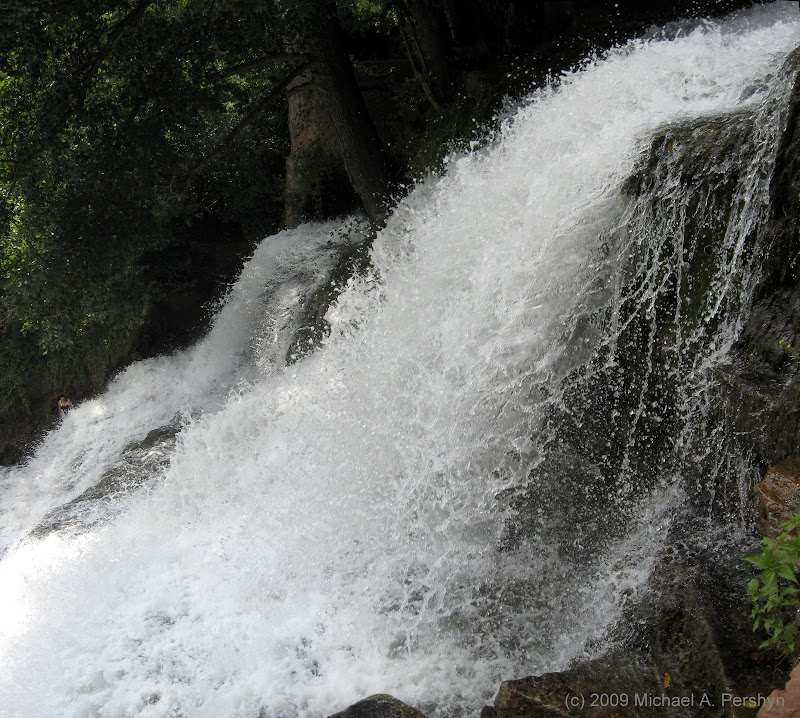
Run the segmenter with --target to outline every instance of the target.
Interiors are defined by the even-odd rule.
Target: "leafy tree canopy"
[[[109,341],[108,332],[125,332],[139,324],[170,269],[159,262],[160,252],[184,239],[187,224],[211,212],[250,231],[276,222],[286,144],[285,116],[275,89],[302,59],[283,54],[277,3],[193,2],[186,0],[86,0],[76,3],[6,1],[0,13],[0,175],[1,296],[3,328],[18,328],[47,353],[86,340]]]

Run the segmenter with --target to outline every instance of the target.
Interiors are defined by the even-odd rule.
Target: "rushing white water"
[[[0,716],[323,716],[371,693],[383,691],[442,714],[476,711],[503,679],[566,666],[617,617],[622,598],[640,585],[685,487],[671,472],[659,483],[637,486],[633,439],[626,443],[610,488],[603,467],[584,467],[559,436],[553,410],[568,411],[572,377],[618,341],[625,281],[638,245],[620,228],[639,225],[621,189],[662,124],[737,111],[755,114],[764,126],[777,126],[785,84],[775,73],[800,39],[796,4],[778,3],[725,22],[631,44],[531,97],[505,123],[498,140],[472,155],[451,157],[445,175],[422,183],[402,202],[372,246],[373,274],[353,280],[328,315],[333,333],[322,349],[284,368],[298,298],[321,280],[331,253],[326,243],[344,241],[334,225],[306,226],[263,243],[205,339],[184,354],[133,365],[101,397],[78,406],[26,464],[1,474],[4,555],[0,570]],[[733,220],[724,274],[735,276],[748,223],[758,218],[768,176],[754,171],[744,208]],[[694,337],[713,344],[690,369],[699,375],[731,344],[736,322],[723,321],[717,335]],[[544,472],[541,510],[518,516],[512,497]],[[602,493],[625,520],[599,534],[590,508]],[[640,291],[643,306],[656,301],[658,280],[645,269]],[[733,282],[711,281],[717,303],[733,306]],[[692,411],[691,375],[678,397],[684,413]],[[63,506],[100,483],[104,488],[68,508]],[[756,170],[770,160],[768,149],[754,153]],[[646,411],[640,392],[633,429]]]
[[[261,244],[214,320],[210,334],[198,345],[182,353],[134,364],[118,377],[103,396],[87,402],[69,414],[58,431],[50,432],[29,464],[2,476],[2,523],[0,527],[0,556],[31,529],[49,510],[58,507],[98,484],[106,473],[119,464],[121,452],[128,446],[133,465],[164,455],[165,446],[184,421],[194,414],[220,409],[237,385],[255,382],[283,364],[305,296],[324,280],[338,246],[363,239],[364,227],[355,222],[308,226],[301,232],[285,232]],[[148,433],[154,430],[162,435],[146,440]]]

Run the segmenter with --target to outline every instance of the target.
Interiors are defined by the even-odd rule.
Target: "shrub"
[[[793,653],[798,630],[797,619],[800,612],[800,587],[796,573],[796,567],[800,558],[800,536],[793,534],[800,526],[800,512],[780,527],[782,531],[775,539],[763,538],[761,553],[744,559],[761,569],[760,577],[752,579],[748,584],[747,592],[754,604],[750,616],[754,621],[753,630],[764,629],[770,636],[762,642],[761,647],[773,646],[785,653]]]

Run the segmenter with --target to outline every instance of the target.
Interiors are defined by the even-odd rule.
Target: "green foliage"
[[[360,35],[370,33],[377,33],[384,36],[390,36],[397,28],[397,17],[389,2],[385,0],[337,0],[337,14],[342,27],[349,35]]]
[[[800,613],[800,588],[795,570],[800,558],[800,536],[794,534],[800,526],[800,513],[781,526],[782,533],[774,539],[764,538],[761,553],[744,559],[762,570],[760,577],[752,579],[748,584],[747,592],[753,603],[751,617],[754,621],[753,631],[764,628],[769,636],[760,647],[773,646],[786,653],[794,652],[798,629],[798,617]]]
[[[282,175],[287,139],[283,107],[260,103],[287,71],[281,64],[254,65],[242,75],[226,71],[280,48],[277,5],[228,2],[201,4],[175,0],[92,0],[77,4],[49,1],[32,4],[17,0],[0,17],[0,276],[0,327],[9,338],[21,337],[40,354],[86,354],[108,346],[141,327],[149,311],[176,276],[169,261],[196,218],[211,215],[246,232],[264,234],[281,214]]]
[[[0,397],[11,397],[22,387],[25,368],[27,363],[19,342],[8,341],[8,337],[2,337],[3,341],[0,345]]]

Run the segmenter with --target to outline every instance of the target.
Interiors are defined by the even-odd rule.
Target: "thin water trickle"
[[[333,331],[322,349],[287,367],[283,363],[297,316],[297,299],[320,281],[332,257],[327,242],[359,227],[307,226],[264,242],[206,337],[188,353],[132,365],[102,396],[75,409],[26,466],[3,471],[1,481],[5,553],[0,564],[0,716],[323,716],[373,692],[390,692],[437,715],[474,714],[506,678],[563,667],[598,644],[625,600],[640,588],[678,506],[704,490],[684,468],[707,429],[702,422],[702,383],[730,345],[754,275],[747,255],[763,206],[789,80],[776,73],[800,39],[800,23],[794,3],[775,3],[727,21],[632,43],[527,99],[505,122],[497,140],[470,155],[450,157],[445,175],[422,182],[399,206],[372,246],[372,272],[353,279],[327,315]],[[736,189],[719,250],[702,268],[708,288],[701,299],[685,291],[696,248],[682,246],[690,206],[671,163],[649,184],[632,182],[663,127],[742,116],[763,134],[730,133],[739,144],[726,169],[749,179]],[[174,422],[174,428],[144,471],[148,434]]]

